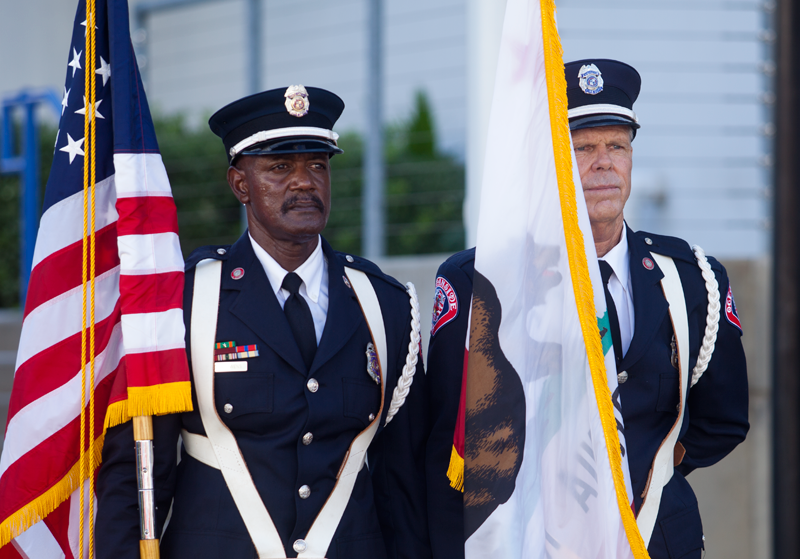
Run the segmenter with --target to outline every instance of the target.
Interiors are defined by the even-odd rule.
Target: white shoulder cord
[[[703,249],[697,245],[693,245],[692,249],[703,276],[708,294],[708,304],[705,333],[696,364],[692,372],[691,387],[696,384],[707,368],[714,351],[719,327],[720,311],[720,300],[719,287],[714,273],[709,264]]]
[[[418,356],[420,345],[420,317],[418,297],[413,283],[407,282],[406,287],[410,298],[411,314],[411,333],[406,362],[401,375],[395,388],[384,426],[390,422],[405,402],[409,392],[413,379],[418,361]]]

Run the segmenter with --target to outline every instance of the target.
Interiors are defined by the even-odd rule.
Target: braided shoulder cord
[[[713,354],[719,328],[720,310],[720,298],[718,282],[709,264],[704,251],[699,245],[693,245],[692,249],[703,276],[708,294],[708,304],[705,333],[696,364],[692,372],[691,387],[696,384],[707,368]]]
[[[409,281],[406,285],[410,299],[411,313],[411,332],[406,361],[402,373],[394,390],[392,400],[388,410],[386,420],[384,427],[390,422],[405,402],[409,392],[417,366],[420,347],[420,320],[419,303],[414,284]]]

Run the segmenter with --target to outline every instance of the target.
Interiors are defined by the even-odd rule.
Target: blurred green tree
[[[388,127],[386,134],[386,226],[388,255],[398,255],[455,252],[464,248],[463,204],[465,189],[465,167],[454,157],[437,150],[433,117],[427,97],[423,92],[417,92],[413,113],[408,120]],[[332,187],[333,197],[331,215],[324,235],[338,250],[361,253],[361,205],[363,153],[363,139],[355,133],[342,135],[339,144],[346,153],[332,158]]]

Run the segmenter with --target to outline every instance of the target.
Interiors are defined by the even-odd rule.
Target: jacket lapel
[[[252,332],[295,369],[305,376],[306,368],[299,349],[292,334],[288,323],[261,264],[253,250],[249,237],[246,232],[230,249],[230,254],[223,269],[221,290],[239,291],[229,309],[230,313],[246,325]],[[230,273],[237,268],[243,268],[246,274],[239,280],[234,280]]]
[[[630,228],[626,226],[626,231],[629,248],[631,281],[633,291],[635,326],[634,335],[627,353],[619,365],[619,370],[624,371],[629,369],[644,355],[668,312],[668,303],[664,297],[660,282],[664,275],[653,259],[643,239],[634,235]],[[646,257],[653,263],[653,269],[649,270],[642,264]]]
[[[344,267],[326,240],[322,239],[324,253],[328,267],[328,286],[329,304],[325,326],[320,341],[311,369],[312,373],[323,365],[335,355],[347,342],[353,335],[364,319],[354,291],[344,283]]]

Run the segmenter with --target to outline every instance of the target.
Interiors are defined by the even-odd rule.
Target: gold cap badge
[[[310,104],[307,91],[303,85],[290,85],[284,94],[285,99],[285,106],[287,110],[292,116],[299,117],[305,116],[308,112]]]

